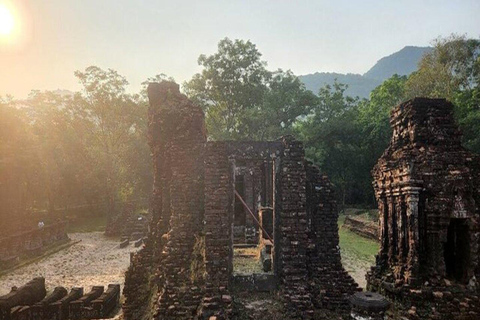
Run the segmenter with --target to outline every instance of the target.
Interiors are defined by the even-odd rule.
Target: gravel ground
[[[47,292],[57,286],[62,286],[68,289],[74,287],[83,287],[87,293],[92,285],[101,285],[106,286],[112,283],[120,283],[123,290],[124,278],[124,273],[129,265],[130,253],[139,250],[131,245],[120,250],[118,240],[106,238],[101,231],[91,233],[78,233],[68,234],[73,241],[82,241],[66,249],[51,255],[35,263],[22,267],[0,277],[0,295],[8,293],[12,286],[21,286],[30,280],[35,277],[42,276],[46,279]]]

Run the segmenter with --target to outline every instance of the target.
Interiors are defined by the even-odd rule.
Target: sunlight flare
[[[11,11],[4,5],[0,4],[0,35],[5,36],[7,36],[11,34],[14,28],[15,24],[15,20],[13,15]]]

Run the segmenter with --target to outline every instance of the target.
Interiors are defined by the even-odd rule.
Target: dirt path
[[[73,241],[81,240],[82,241],[66,249],[56,253],[42,260],[15,270],[0,277],[0,295],[8,293],[12,286],[21,286],[33,278],[39,276],[45,277],[46,281],[47,290],[51,290],[57,286],[62,286],[68,289],[72,287],[84,287],[85,291],[89,291],[91,286],[96,285],[101,285],[106,286],[111,283],[120,283],[123,290],[124,276],[124,272],[128,268],[130,257],[129,253],[138,250],[131,245],[120,250],[118,240],[110,239],[105,237],[102,232],[94,232],[92,233],[80,233],[68,234]]]

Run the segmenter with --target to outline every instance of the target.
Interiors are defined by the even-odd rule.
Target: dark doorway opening
[[[239,226],[245,226],[246,222],[246,212],[244,207],[241,202],[236,199],[235,198],[234,219],[234,225]],[[239,193],[242,198],[245,198],[245,184],[244,175],[236,175],[235,178],[235,190]]]
[[[446,269],[446,277],[449,279],[464,282],[468,281],[468,269],[470,257],[470,243],[467,219],[462,219],[454,218],[450,220],[447,235],[447,241],[444,245],[444,257]]]

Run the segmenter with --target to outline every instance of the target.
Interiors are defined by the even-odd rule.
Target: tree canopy
[[[206,114],[206,125],[211,139],[259,139],[276,138],[283,133],[291,131],[292,125],[298,117],[306,115],[315,102],[315,97],[291,71],[278,70],[274,72],[266,70],[267,63],[261,60],[262,55],[252,42],[240,40],[232,40],[225,38],[219,42],[217,52],[211,56],[201,55],[198,60],[199,65],[203,68],[201,73],[195,74],[192,79],[184,84],[186,95],[202,107]]]
[[[480,153],[480,40],[457,36],[436,40],[434,49],[424,56],[417,71],[409,76],[392,76],[372,91],[368,99],[351,98],[345,94],[346,86],[340,83],[322,88],[315,94],[308,90],[293,72],[281,70],[269,71],[260,51],[251,41],[223,39],[219,42],[217,52],[211,55],[200,55],[198,62],[202,70],[184,84],[184,92],[205,111],[209,140],[274,140],[285,134],[293,134],[304,143],[307,157],[318,165],[331,179],[336,186],[341,204],[374,205],[370,171],[387,146],[391,137],[390,112],[394,106],[414,96],[443,97],[454,102],[456,119],[463,133],[464,146],[475,152]],[[127,93],[127,79],[114,70],[92,66],[74,73],[82,86],[81,92],[71,93],[33,91],[26,100],[16,100],[11,97],[0,98],[0,199],[13,212],[31,209],[48,209],[85,204],[103,203],[109,213],[116,212],[116,202],[148,197],[152,186],[152,175],[150,153],[146,138],[147,124],[147,99],[145,89],[148,82],[169,79],[165,74],[159,74],[145,81],[141,92],[134,94]]]

